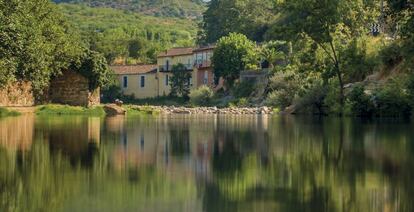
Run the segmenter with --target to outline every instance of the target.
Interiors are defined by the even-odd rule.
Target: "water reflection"
[[[414,188],[411,184],[414,162],[413,125],[396,121],[366,122],[359,120],[328,118],[207,116],[139,117],[132,118],[116,117],[101,118],[97,117],[44,117],[23,116],[0,120],[0,211],[276,211],[412,211],[414,207],[410,197],[414,194]]]

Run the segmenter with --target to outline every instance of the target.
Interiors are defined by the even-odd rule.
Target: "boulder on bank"
[[[104,109],[107,115],[110,116],[120,115],[124,115],[126,114],[126,110],[123,108],[115,104],[108,104],[104,106]]]

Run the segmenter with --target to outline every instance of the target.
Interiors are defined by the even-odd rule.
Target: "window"
[[[168,86],[169,84],[169,76],[167,75],[165,75],[165,85]]]
[[[145,87],[145,76],[141,76],[140,79],[140,87],[143,88]]]
[[[169,71],[169,60],[166,60],[166,71]]]
[[[123,87],[126,88],[128,87],[128,80],[127,76],[124,76],[123,79]]]
[[[203,82],[204,84],[208,84],[208,72],[206,71],[205,70],[204,75]]]

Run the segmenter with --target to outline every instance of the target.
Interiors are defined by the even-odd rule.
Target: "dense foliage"
[[[244,34],[250,39],[257,41],[261,41],[264,39],[264,35],[269,27],[271,22],[275,19],[275,15],[273,11],[273,2],[269,0],[211,0],[208,4],[208,8],[203,15],[203,23],[201,24],[201,28],[199,32],[198,43],[213,43],[217,41],[222,37],[228,35],[232,32],[236,32]]]
[[[227,36],[222,38],[218,41],[212,58],[212,62],[214,69],[214,74],[217,81],[220,77],[224,78],[229,86],[232,86],[235,80],[239,78],[240,71],[249,68],[256,68],[258,62],[258,58],[255,49],[255,44],[251,41],[244,35],[235,33],[231,33]]]
[[[60,74],[62,70],[69,69],[79,72],[90,79],[91,83],[91,87],[97,87],[105,85],[110,74],[106,61],[98,54],[90,52],[83,44],[76,32],[65,20],[65,19],[48,0],[8,1],[0,0],[0,85],[4,85],[8,82],[16,80],[26,80],[32,82],[34,91],[40,93],[48,86],[52,77]]]
[[[205,5],[204,1],[200,0],[138,0],[140,1],[132,0],[53,0],[54,2],[59,3],[70,3],[87,5],[93,7],[107,7],[127,10],[133,12],[137,12],[149,15],[167,17],[177,17],[195,19],[200,17],[204,9]]]
[[[190,84],[191,72],[187,70],[186,66],[182,64],[178,64],[173,66],[172,71],[173,75],[170,78],[171,92],[170,94],[171,96],[188,98],[188,96],[190,92]]]
[[[256,47],[253,43],[251,55],[258,55],[263,66],[270,68],[269,84],[263,95],[264,104],[284,109],[291,106],[292,112],[351,114],[362,116],[396,116],[407,115],[411,108],[405,92],[410,90],[409,85],[404,83],[399,87],[392,83],[393,75],[407,74],[409,76],[413,75],[414,55],[412,51],[414,47],[413,30],[414,21],[413,2],[405,0],[390,0],[386,1],[374,0],[328,0],[324,1],[314,0],[301,0],[277,1],[269,5],[265,0],[256,8],[248,6],[251,1],[245,0],[226,0],[222,1],[211,1],[208,6],[199,36],[199,43],[207,43],[219,40],[217,54],[213,58],[213,64],[222,62],[224,68],[216,68],[221,71],[232,73],[229,82],[237,81],[239,71],[249,69],[244,66],[239,53],[225,58],[238,48],[230,45],[225,53],[220,48],[221,39],[227,39],[235,32],[243,34],[252,41],[261,42]],[[373,33],[371,26],[379,23],[378,33]],[[352,90],[354,84],[365,80],[358,89]],[[373,89],[376,85],[370,85],[380,80],[386,83],[380,83],[379,88]],[[260,11],[267,11],[267,17],[263,18]],[[247,102],[257,101],[252,98],[247,98]],[[240,90],[239,83],[235,83],[237,90]],[[225,76],[219,71],[216,76]]]
[[[119,10],[108,8],[93,8],[81,5],[63,4],[59,4],[58,6],[69,22],[79,29],[83,39],[89,46],[93,50],[104,54],[109,63],[150,63],[155,62],[157,54],[161,51],[173,46],[192,46],[196,32],[196,24],[190,20],[171,18],[160,18],[134,13],[124,10]]]
[[[214,92],[213,91],[210,87],[204,85],[200,87],[191,91],[189,95],[191,103],[196,106],[209,106],[212,102],[214,96]]]
[[[77,36],[73,33],[60,14],[56,12],[54,6],[50,4],[48,0],[34,0],[28,1],[10,0],[0,0],[0,66],[1,80],[0,84],[3,85],[8,81],[19,79],[31,81],[35,89],[39,91],[48,85],[50,77],[58,73],[63,69],[69,66],[72,58],[80,53],[76,39]]]
[[[94,51],[88,50],[86,49],[81,55],[73,61],[70,67],[71,70],[74,70],[89,79],[89,89],[92,90],[99,87],[103,87],[111,85],[114,76],[111,69],[108,66],[107,62],[104,57],[100,54]]]

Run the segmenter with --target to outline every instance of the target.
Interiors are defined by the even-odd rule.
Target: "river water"
[[[393,211],[414,211],[414,205],[414,133],[414,125],[404,121],[386,120],[363,121],[359,119],[276,116],[161,116],[157,117],[145,116],[127,117],[37,116],[26,115],[18,117],[0,119],[0,211],[194,211]]]

